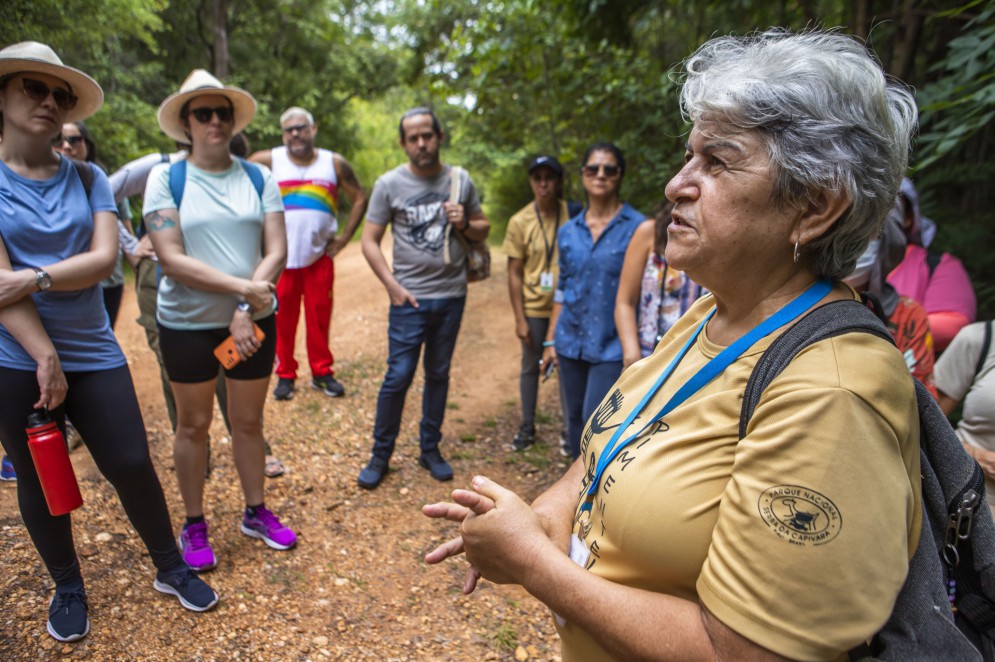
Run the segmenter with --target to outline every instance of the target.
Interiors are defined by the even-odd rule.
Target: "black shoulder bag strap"
[[[990,320],[985,324],[982,348],[977,361],[972,382],[977,378],[984,366],[991,345],[993,321]]]
[[[90,197],[94,178],[92,167],[89,163],[84,162],[74,159],[70,159],[70,162],[78,175],[83,185],[88,202]]]

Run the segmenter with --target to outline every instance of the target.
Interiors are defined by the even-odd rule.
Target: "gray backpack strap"
[[[849,651],[852,660],[872,658],[877,660],[977,662],[995,660],[995,529],[985,496],[984,477],[976,462],[967,455],[937,403],[921,383],[914,379],[920,428],[920,468],[922,479],[922,522],[920,538],[890,619],[869,643]],[[774,341],[758,362],[746,388],[740,421],[740,437],[745,436],[748,422],[765,388],[780,374],[798,352],[813,343],[850,332],[864,332],[892,341],[886,327],[866,306],[854,301],[832,302],[813,311]],[[951,592],[959,609],[956,615],[951,607]]]
[[[863,331],[882,338],[894,344],[891,334],[881,320],[862,303],[855,301],[835,301],[815,309],[787,330],[770,345],[756,365],[745,389],[739,427],[739,438],[744,437],[750,419],[765,389],[783,370],[799,351],[811,344],[852,331]]]

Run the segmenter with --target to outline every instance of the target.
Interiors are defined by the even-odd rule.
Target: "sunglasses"
[[[310,125],[304,124],[299,124],[282,128],[284,134],[290,135],[296,132],[301,133],[308,129]]]
[[[595,177],[603,170],[605,177],[610,178],[617,176],[620,172],[620,168],[618,165],[604,164],[593,164],[591,165],[586,165],[581,168],[583,174],[590,177]]]
[[[57,87],[53,89],[42,81],[24,77],[22,80],[24,94],[30,99],[36,102],[42,102],[51,94],[58,108],[64,111],[69,111],[75,108],[78,101],[78,97],[65,88]]]
[[[194,109],[190,109],[189,112],[199,123],[205,124],[210,122],[212,115],[216,114],[220,122],[225,123],[233,122],[234,113],[233,109],[229,107],[218,107],[214,108],[204,107]]]
[[[81,144],[84,140],[83,136],[62,136],[62,143],[68,142],[70,145],[75,146]]]

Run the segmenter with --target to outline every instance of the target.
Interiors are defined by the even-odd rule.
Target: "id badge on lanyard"
[[[539,282],[540,290],[543,292],[549,292],[554,290],[554,277],[551,271],[544,271],[540,273]]]

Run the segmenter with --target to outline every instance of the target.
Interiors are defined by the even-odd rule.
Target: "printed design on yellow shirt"
[[[622,449],[606,469],[595,497],[593,507],[598,513],[599,526],[584,539],[591,553],[584,566],[588,571],[600,560],[601,552],[599,541],[606,533],[606,496],[610,495],[613,487],[622,474],[636,458],[637,452],[650,441],[655,434],[669,430],[669,425],[661,420],[656,422],[628,447]],[[621,425],[625,417],[621,417],[614,425],[608,425],[612,418],[621,411],[624,397],[620,389],[615,389],[602,403],[592,416],[585,431],[581,446],[581,456],[585,458],[586,470],[582,485],[580,502],[582,503],[590,485],[595,478],[598,454],[588,448],[593,438],[612,431]],[[620,442],[642,427],[646,418],[639,414],[634,420],[628,431],[622,434]],[[590,527],[590,519],[585,529],[585,535]],[[578,509],[577,522],[580,518],[580,513]]]
[[[762,519],[777,537],[792,544],[805,546],[812,545],[821,545],[832,541],[840,532],[842,525],[842,517],[836,505],[828,498],[822,494],[806,487],[794,485],[779,485],[767,489],[761,495],[758,501],[758,508]]]

